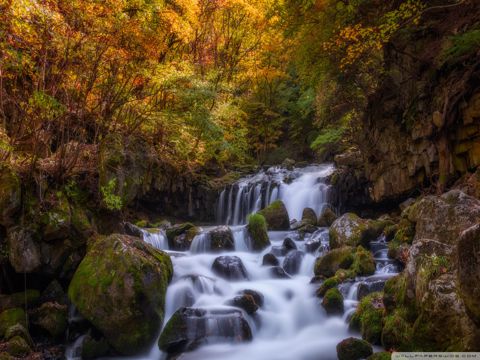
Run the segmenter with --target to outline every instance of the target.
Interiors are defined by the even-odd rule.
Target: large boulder
[[[215,259],[212,265],[212,269],[217,275],[222,277],[228,280],[243,280],[248,279],[247,272],[240,258],[236,256],[220,256]]]
[[[290,221],[288,213],[286,208],[284,204],[281,200],[276,200],[268,206],[262,210],[258,212],[260,214],[264,216],[268,225],[269,230],[290,230]]]
[[[317,225],[317,216],[314,210],[310,208],[305,208],[302,213],[302,222],[305,224],[307,224],[315,226]]]
[[[100,237],[93,239],[89,246],[88,252],[75,273],[69,287],[68,294],[70,299],[80,313],[96,327],[106,338],[111,345],[121,354],[134,354],[149,346],[155,337],[164,315],[165,293],[173,272],[172,264],[169,256],[145,243],[140,239],[124,235],[114,234],[107,237]]]
[[[190,308],[181,308],[174,313],[165,326],[159,340],[159,348],[169,354],[177,354],[193,350],[201,345],[207,343],[210,339],[217,342],[240,343],[252,340],[252,333],[247,321],[244,318],[240,310],[229,309],[209,310]]]
[[[339,360],[357,360],[364,359],[368,357],[373,354],[373,349],[371,345],[367,342],[363,340],[351,337],[344,340],[339,343],[336,348],[337,350],[337,355]]]
[[[342,314],[344,310],[344,299],[340,291],[336,288],[330,288],[325,294],[322,301],[322,305],[328,315],[335,315]]]
[[[361,242],[362,236],[362,232],[366,229],[367,225],[367,221],[363,219],[352,213],[346,213],[334,221],[331,226],[329,231],[330,241],[330,248],[333,249],[338,248],[344,246],[358,246]]]
[[[248,222],[247,229],[250,241],[250,246],[252,250],[257,251],[261,251],[270,246],[270,242],[267,231],[267,224],[265,218],[260,214],[253,214],[248,217]]]
[[[42,265],[41,257],[42,257],[39,244],[34,240],[34,236],[32,232],[25,228],[16,227],[9,229],[7,238],[9,261],[17,273],[29,273],[37,271]]]
[[[230,250],[234,250],[235,247],[233,234],[231,230],[228,226],[221,226],[215,228],[209,232],[210,246],[210,250],[216,252]]]
[[[457,256],[458,270],[457,274],[458,278],[460,296],[465,304],[466,309],[471,318],[480,326],[480,246],[480,223],[462,232],[457,249]]]

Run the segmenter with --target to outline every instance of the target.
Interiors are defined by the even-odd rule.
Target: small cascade
[[[162,229],[150,229],[148,230],[142,230],[143,240],[159,250],[167,250],[169,249],[168,240],[165,231]]]
[[[325,183],[325,178],[333,172],[333,165],[319,165],[289,170],[278,167],[273,167],[249,177],[242,178],[234,184],[222,190],[217,201],[216,212],[216,219],[219,224],[237,225],[246,223],[247,216],[269,205],[274,201],[279,199],[284,202],[291,219],[301,219],[303,209],[310,206],[318,215],[324,205],[328,200],[330,186]]]

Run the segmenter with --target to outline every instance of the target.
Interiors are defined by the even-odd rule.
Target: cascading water
[[[222,191],[218,199],[216,213],[217,223],[232,225],[245,224],[247,215],[257,211],[278,199],[283,201],[289,213],[290,218],[300,220],[304,207],[309,207],[319,213],[328,199],[329,186],[323,181],[333,170],[333,165],[319,165],[296,169],[291,171],[280,167],[273,167],[249,177],[245,177]]]
[[[194,336],[204,332],[201,344],[189,352],[185,352],[179,357],[183,360],[222,359],[237,360],[301,360],[336,359],[336,344],[350,335],[348,328],[347,319],[355,309],[362,294],[379,290],[386,279],[397,272],[394,262],[387,257],[385,240],[381,238],[370,244],[377,263],[377,270],[374,275],[344,284],[339,289],[344,295],[344,316],[327,316],[315,294],[318,284],[311,284],[315,259],[328,251],[328,228],[322,228],[302,238],[297,231],[272,231],[268,233],[272,245],[260,253],[250,251],[250,244],[245,225],[231,226],[234,249],[218,253],[211,250],[212,232],[219,227],[204,227],[191,243],[190,251],[170,251],[164,231],[143,231],[144,240],[152,245],[170,253],[174,267],[174,277],[167,291],[164,326],[181,307],[188,317],[186,333]],[[310,207],[319,212],[326,202],[328,190],[322,179],[332,171],[332,166],[324,165],[289,171],[278,168],[271,169],[240,181],[220,194],[218,204],[219,223],[241,223],[245,221],[247,214],[258,210],[276,199],[282,199],[286,205],[290,217],[300,219],[304,207]],[[238,278],[227,280],[211,268],[220,256],[238,259],[243,264],[244,270],[237,272]],[[246,290],[262,296],[262,304],[253,315],[232,305],[231,300]],[[167,359],[168,355],[160,351],[156,342],[149,353],[133,358],[154,360]],[[281,276],[269,266],[263,266],[263,256],[268,253],[274,253],[278,259]],[[291,239],[289,252],[283,244],[286,238]]]

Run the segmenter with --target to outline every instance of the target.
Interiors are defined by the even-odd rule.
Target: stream
[[[209,234],[216,226],[203,227],[200,234],[195,237],[188,251],[181,252],[169,250],[165,231],[144,231],[144,241],[170,254],[174,268],[174,277],[167,291],[164,326],[175,312],[181,308],[200,309],[203,313],[202,321],[197,318],[188,322],[188,333],[193,334],[205,334],[200,345],[193,351],[184,353],[177,359],[282,360],[336,359],[336,345],[342,340],[353,335],[348,328],[348,320],[358,303],[359,296],[382,289],[384,282],[399,271],[394,262],[387,257],[387,247],[383,237],[369,244],[377,265],[376,273],[371,276],[342,284],[339,289],[344,294],[344,316],[328,316],[315,295],[315,291],[320,284],[311,284],[315,259],[328,251],[328,228],[321,228],[301,239],[298,231],[269,231],[271,246],[261,252],[251,252],[245,224],[247,215],[260,209],[278,199],[284,202],[291,219],[300,220],[304,207],[311,207],[318,214],[328,201],[329,186],[325,182],[326,177],[334,170],[330,164],[290,170],[271,168],[240,180],[232,186],[223,190],[219,196],[217,207],[217,224],[229,224],[234,236],[235,250],[215,254],[209,250]],[[212,265],[219,256],[235,257],[243,263],[245,272],[234,279],[225,279],[212,270]],[[249,315],[245,311],[231,305],[231,300],[246,290],[261,294],[262,306],[253,314]],[[275,254],[286,273],[281,276],[270,267],[262,265],[264,256],[267,252]],[[167,359],[167,354],[160,351],[156,342],[149,353],[134,359]],[[291,238],[297,249],[288,251],[282,244],[286,238]]]

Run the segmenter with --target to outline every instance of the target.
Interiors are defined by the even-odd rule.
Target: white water
[[[348,319],[358,303],[358,290],[361,283],[392,276],[396,269],[391,260],[387,258],[383,238],[371,244],[377,263],[377,270],[375,275],[342,285],[340,289],[344,295],[345,312],[343,316],[327,316],[314,292],[320,285],[310,283],[316,258],[328,250],[328,229],[321,229],[301,240],[295,231],[269,232],[271,246],[260,253],[249,252],[249,239],[243,225],[231,226],[236,250],[219,254],[210,253],[209,232],[213,227],[205,227],[194,239],[189,251],[181,252],[170,251],[163,230],[156,233],[144,231],[144,240],[156,247],[168,252],[171,256],[174,268],[174,277],[167,291],[164,327],[174,312],[183,306],[210,310],[227,309],[237,309],[225,304],[242,290],[255,290],[264,296],[264,304],[254,315],[242,314],[252,329],[253,340],[245,343],[232,343],[217,337],[194,351],[182,354],[181,360],[301,360],[336,359],[336,345],[342,340],[352,335],[348,330]],[[244,198],[226,190],[220,195],[219,210],[224,212],[224,220],[233,219],[237,222],[244,221],[245,213],[240,209],[259,210],[261,206],[278,198],[284,201],[291,217],[299,219],[304,207],[310,207],[318,212],[326,204],[327,186],[318,180],[331,172],[332,167],[327,165],[294,170],[295,180],[288,185],[283,179],[293,173],[276,168],[269,177],[270,181],[264,181],[266,173],[262,172],[243,181],[241,194],[251,194]],[[286,236],[294,240],[298,250],[305,252],[298,273],[286,279],[273,278],[268,267],[262,266],[263,254],[278,250]],[[242,260],[248,275],[248,280],[236,281],[226,281],[212,271],[212,265],[217,256],[237,256]],[[161,352],[156,342],[149,353],[132,358],[136,360],[152,360],[167,359],[167,354]],[[277,255],[281,266],[286,257]]]
[[[300,220],[304,207],[310,207],[318,214],[327,201],[329,188],[322,180],[332,173],[334,167],[329,164],[297,168],[292,171],[277,167],[273,167],[249,177],[242,178],[233,185],[224,189],[218,199],[216,212],[217,216],[217,223],[234,225],[245,224],[247,215],[257,211],[278,199],[283,201],[289,214],[290,219]]]

